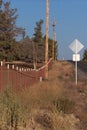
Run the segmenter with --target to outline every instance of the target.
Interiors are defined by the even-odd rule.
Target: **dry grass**
[[[52,107],[53,101],[54,100],[62,95],[62,88],[61,84],[56,81],[56,82],[53,81],[52,83],[48,81],[43,81],[45,82],[41,82],[36,85],[33,86],[23,92],[23,96],[22,96],[25,101],[29,103],[29,107],[32,108],[36,108],[40,107],[38,108],[43,107]]]
[[[73,73],[71,73],[71,65],[69,63],[65,62],[55,62],[52,68],[49,72],[49,76],[48,80],[44,80],[41,82],[40,82],[37,84],[28,88],[29,89],[24,90],[22,94],[24,100],[29,103],[29,104],[31,108],[38,107],[40,108],[41,107],[51,106],[52,105],[54,100],[59,99],[57,98],[62,97],[63,93],[64,90],[63,85],[66,79],[67,81],[69,77],[70,79],[72,74],[73,76]],[[62,83],[60,78],[59,76],[63,77],[62,78]],[[65,68],[66,68],[68,69],[68,72],[67,71]],[[67,77],[67,72],[68,74],[68,75]],[[64,68],[62,67],[66,67]]]
[[[29,130],[34,130],[32,129],[39,130],[77,130],[76,128],[76,124],[78,121],[78,119],[73,115],[75,114],[64,114],[63,112],[59,112],[53,103],[53,101],[55,101],[58,99],[65,98],[65,96],[68,100],[68,96],[65,95],[66,89],[64,89],[64,87],[69,88],[69,86],[73,86],[71,82],[73,82],[74,69],[72,69],[73,67],[71,64],[65,61],[61,62],[56,62],[54,63],[52,68],[49,72],[49,79],[47,80],[42,81],[35,85],[30,87],[24,91],[23,90],[22,97],[24,101],[26,105],[27,103],[29,107],[29,117],[28,126]],[[68,82],[68,86],[67,84]],[[68,91],[67,92],[68,94]],[[72,101],[72,98],[71,99]]]
[[[19,112],[20,116],[21,115],[20,119],[23,115],[24,116],[23,121],[26,117],[26,115],[27,115],[26,126],[22,127],[17,127],[21,130],[65,130],[87,130],[86,128],[87,120],[87,98],[86,100],[87,94],[87,83],[82,80],[79,81],[77,86],[75,85],[74,72],[74,68],[72,64],[66,61],[56,61],[53,65],[49,72],[49,75],[48,80],[43,80],[43,81],[38,83],[35,85],[28,88],[22,92],[20,92],[18,97],[15,98],[19,98],[15,100],[17,101],[20,97],[23,104],[20,104],[20,107],[21,113]],[[77,128],[77,124],[81,124],[79,126],[79,128]],[[76,103],[74,107],[72,103]],[[15,102],[15,106],[16,104],[18,102]],[[24,108],[21,109],[21,106],[22,107]],[[13,101],[12,104],[14,101],[13,99]],[[71,107],[72,105],[72,109]]]
[[[86,110],[87,106],[84,104],[87,104],[86,98],[87,94],[87,87],[86,83],[82,80],[79,80],[77,87],[75,84],[74,66],[70,63],[66,61],[61,61],[59,62],[55,62],[49,72],[49,76],[48,80],[44,80],[35,85],[28,88],[29,89],[24,90],[22,94],[23,102],[28,105],[29,109],[29,119],[27,127],[27,129],[31,130],[35,129],[36,130],[80,130],[80,129],[83,130],[83,124],[87,124],[82,122],[86,122],[87,118]],[[54,101],[57,103],[56,101],[60,99],[64,99],[64,101],[70,101],[74,103],[75,103],[75,105],[72,109],[72,111],[67,109],[69,108],[69,103],[67,108],[67,104],[64,102],[64,109],[69,112],[66,112],[69,114],[64,113],[63,109],[61,109],[60,113],[53,103]],[[82,124],[80,128],[80,125],[79,128],[76,128],[76,125],[79,121],[79,124]],[[57,106],[63,108],[63,105],[61,101],[61,106]],[[84,130],[86,130],[86,126],[84,126]]]
[[[63,130],[61,129],[68,130],[76,130],[76,125],[74,125],[80,121],[72,114],[68,114],[58,113],[59,114],[54,114],[53,117],[53,122],[54,130]]]

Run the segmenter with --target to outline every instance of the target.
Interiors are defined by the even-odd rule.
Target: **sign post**
[[[70,44],[69,48],[76,54],[73,54],[73,61],[75,61],[75,76],[76,86],[77,84],[77,62],[80,61],[80,54],[77,53],[84,47],[82,43],[81,43],[76,39]]]
[[[76,86],[77,84],[77,59],[75,62],[75,73],[76,71],[75,75],[76,79],[75,77],[76,81]]]
[[[77,62],[80,61],[80,54],[73,54],[73,61],[75,61],[75,76],[76,86],[77,84]]]

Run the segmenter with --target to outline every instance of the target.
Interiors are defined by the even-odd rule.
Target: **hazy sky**
[[[69,45],[71,44],[74,39],[78,39],[84,46],[84,48],[81,52],[80,50],[81,58],[85,49],[87,48],[87,10],[87,0],[49,0],[50,2],[49,19],[50,17],[49,24],[49,37],[52,38],[52,21],[55,16],[56,24],[56,28],[55,26],[56,34],[56,39],[58,43],[59,59],[63,59],[63,58],[67,60],[70,59],[72,59],[72,56],[73,52],[69,49]],[[37,22],[41,19],[45,20],[44,21],[44,23],[42,27],[43,35],[45,34],[46,18],[46,0],[3,0],[6,1],[10,1],[11,3],[11,8],[16,8],[19,10],[17,11],[19,16],[17,20],[17,25],[26,29],[26,33],[31,37],[33,36],[34,30],[35,25],[36,27],[36,22]]]

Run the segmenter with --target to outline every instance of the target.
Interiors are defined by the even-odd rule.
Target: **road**
[[[78,68],[82,71],[87,74],[87,62],[81,61],[79,62],[78,63]]]
[[[87,80],[87,62],[81,61],[80,60],[77,64],[78,74],[78,78],[82,79]],[[71,61],[71,63],[75,64],[76,63]]]

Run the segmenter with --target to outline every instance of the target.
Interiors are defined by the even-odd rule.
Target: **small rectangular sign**
[[[73,61],[80,61],[80,54],[73,54]]]

